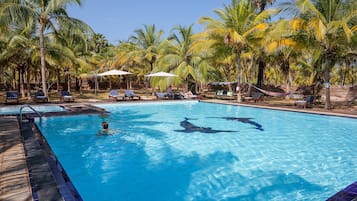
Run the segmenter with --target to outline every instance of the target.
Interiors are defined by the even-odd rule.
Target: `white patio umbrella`
[[[177,75],[165,72],[161,72],[163,71],[159,72],[146,75],[144,76],[147,77],[173,77],[177,76]]]
[[[176,77],[177,75],[170,73],[159,71],[161,72],[152,73],[144,76],[148,78],[153,77]],[[147,85],[149,84],[146,84],[146,96],[147,94]]]
[[[103,76],[118,75],[124,75],[133,74],[131,73],[126,71],[118,70],[115,69],[113,70],[108,71],[98,74],[98,76]]]
[[[120,75],[118,76],[123,75],[127,75],[132,74],[132,73],[125,71],[113,69],[114,70],[111,70],[98,74],[98,76],[105,76]]]

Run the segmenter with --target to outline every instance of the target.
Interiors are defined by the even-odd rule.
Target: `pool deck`
[[[17,118],[13,116],[11,117],[1,117],[0,120],[0,200],[13,201],[23,200],[24,201],[29,201],[33,200],[32,192],[26,159],[24,147]]]
[[[209,99],[205,100],[202,100],[202,102],[215,103],[233,105],[250,107],[266,109],[278,110],[285,111],[296,112],[312,114],[324,115],[335,116],[353,118],[357,118],[357,113],[355,112],[350,112],[350,113],[334,111],[320,110],[315,109],[311,108],[306,109],[302,108],[287,106],[289,107],[279,106],[275,106],[266,105],[263,103],[247,103],[241,102],[243,103],[238,103],[234,101],[221,100],[215,99]]]
[[[0,116],[0,200],[12,201],[19,200],[29,201],[34,200],[30,180],[28,163],[26,161],[30,156],[25,154],[25,148],[29,151],[25,146],[27,146],[21,133],[21,131],[17,117],[13,116]],[[357,118],[357,114],[348,114],[335,112],[317,111],[309,109],[270,106],[258,104],[251,104],[239,103],[232,101],[211,99],[209,100],[202,100],[202,102],[226,104],[269,109],[317,114],[324,115],[329,115],[353,118]],[[75,103],[64,105],[71,111],[59,115],[68,115],[88,113],[93,113],[102,114],[106,112],[95,107],[91,107],[88,103]],[[54,113],[50,113],[47,116],[57,115]],[[146,102],[144,101],[136,101],[139,102]]]

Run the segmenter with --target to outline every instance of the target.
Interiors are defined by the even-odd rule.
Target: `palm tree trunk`
[[[231,81],[231,73],[230,68],[231,70],[231,65],[230,66],[229,64],[227,68],[224,68],[225,80],[229,82]],[[232,91],[232,85],[230,84],[228,84],[228,90],[231,91]]]
[[[290,69],[289,68],[288,76],[287,91],[287,93],[290,93],[291,92],[292,84],[292,79],[293,81],[292,76]],[[290,98],[289,94],[287,97],[286,95],[286,99],[289,100]]]
[[[18,90],[16,86],[16,69],[14,68],[12,72],[13,74],[12,85],[12,89],[10,90],[14,90],[14,89]]]
[[[60,69],[57,65],[56,68],[56,79],[57,77],[56,82],[56,86],[58,93],[60,90]]]
[[[346,83],[346,79],[349,72],[349,64],[350,66],[349,61],[347,61],[345,65],[345,69],[342,82],[342,85],[343,87]]]
[[[19,71],[20,86],[21,94],[22,97],[25,97],[24,82],[24,65],[21,65]]]
[[[17,85],[18,89],[17,90],[20,94],[21,92],[21,97],[23,97],[23,93],[22,95],[21,91],[22,93],[21,88],[21,68],[19,65],[17,69],[18,73]]]
[[[82,78],[79,78],[79,92],[81,96],[82,94],[82,85],[83,83]]]
[[[42,86],[42,90],[45,95],[46,97],[47,95],[46,76],[46,69],[45,56],[44,39],[44,31],[45,25],[42,19],[40,19],[40,28],[39,32],[40,48],[41,66],[41,72]]]
[[[250,68],[250,79],[248,87],[247,95],[250,96],[251,96],[251,89],[252,91],[251,83],[252,83],[254,78],[253,73],[253,69],[254,59],[252,58],[251,60],[249,70]]]
[[[26,72],[26,78],[27,92],[27,96],[28,100],[31,100],[31,91],[30,76],[30,63],[31,63],[28,59],[27,63]]]
[[[286,90],[288,94],[290,92],[291,84],[292,84],[291,80],[290,63],[288,58],[284,58],[282,63],[281,66],[282,71],[284,76],[284,78],[286,82]],[[289,96],[286,96],[285,99],[289,100]]]
[[[237,53],[237,58],[238,72],[237,87],[236,92],[237,90],[237,102],[242,102],[241,91],[241,61],[240,52]]]
[[[70,92],[71,92],[71,78],[69,73],[68,72],[67,84],[68,88],[67,86],[67,91]]]
[[[258,72],[257,85],[260,89],[261,88],[263,84],[264,74],[265,64],[263,60],[262,59],[262,58],[257,59],[259,60],[258,65]]]
[[[325,103],[325,109],[329,110],[331,109],[330,94],[330,68],[329,64],[330,64],[326,59],[325,63],[325,67],[324,71],[325,69],[324,75],[325,73],[325,84],[326,90],[325,97],[326,95],[325,100],[326,98]]]

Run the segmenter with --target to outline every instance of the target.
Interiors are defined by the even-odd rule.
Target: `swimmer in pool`
[[[112,133],[109,129],[109,125],[108,123],[104,121],[103,123],[102,121],[102,130],[101,130],[96,134],[99,135],[112,135]]]
[[[109,125],[108,123],[104,121],[103,123],[102,121],[102,130],[98,131],[97,135],[96,133],[97,136],[106,135],[112,135],[118,133],[122,133],[122,131],[117,129],[109,129]]]

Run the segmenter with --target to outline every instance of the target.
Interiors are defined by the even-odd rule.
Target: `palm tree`
[[[4,0],[1,1],[0,11],[6,15],[3,15],[7,18],[6,22],[10,24],[11,22],[16,24],[20,21],[27,21],[34,20],[38,25],[38,33],[40,46],[42,89],[46,96],[47,95],[46,76],[46,66],[45,33],[49,30],[55,31],[58,24],[61,28],[70,30],[74,32],[81,32],[88,33],[92,31],[90,27],[78,19],[70,18],[66,11],[66,6],[73,3],[80,5],[81,1],[79,0],[54,0],[32,1],[18,0],[20,1]]]
[[[356,9],[357,5],[357,2],[348,0],[344,1],[338,0],[296,0],[295,5],[300,9],[301,23],[301,29],[306,28],[307,38],[312,41],[314,46],[319,48],[321,52],[322,66],[324,70],[324,77],[326,92],[326,96],[325,109],[331,109],[330,94],[330,74],[332,67],[337,63],[337,54],[340,49],[345,49],[347,44],[351,43],[354,33],[357,29],[356,19],[357,15]]]
[[[101,34],[97,33],[95,33],[92,37],[89,42],[89,51],[91,51],[97,53],[102,53],[106,51],[106,47],[107,48],[109,47],[109,43],[105,36]]]
[[[258,66],[257,83],[258,87],[262,87],[263,83],[264,77],[265,62],[262,57],[263,57],[265,53],[262,48],[259,53],[260,57],[256,60],[258,60]],[[253,0],[252,3],[252,4],[258,11],[260,13],[264,11],[268,3],[273,4],[273,2],[276,0]]]
[[[193,29],[192,31],[193,24],[187,27],[179,26],[172,28],[172,34],[168,37],[169,43],[162,50],[160,59],[159,63],[161,67],[161,70],[163,70],[176,73],[180,79],[175,79],[177,85],[183,80],[187,83],[187,89],[196,91],[197,87],[196,83],[198,82],[204,83],[206,77],[208,64],[202,57],[201,53],[203,52],[201,48],[195,46],[195,41],[193,38]],[[195,87],[195,89],[192,88]]]
[[[149,72],[153,71],[154,65],[154,64],[157,60],[158,55],[159,47],[162,41],[161,36],[165,33],[161,30],[157,31],[155,25],[144,25],[144,29],[139,29],[135,30],[135,35],[131,36],[129,39],[130,42],[134,44],[139,48],[137,52],[131,52],[137,56],[140,56],[142,60],[141,62],[144,63],[148,63],[150,66]]]
[[[155,62],[156,63],[159,56],[159,50],[163,42],[161,38],[164,33],[163,29],[157,31],[155,25],[144,25],[144,29],[139,29],[135,30],[135,35],[130,36],[128,41],[125,45],[127,49],[129,58],[133,59],[136,65],[142,69],[138,71],[139,79],[145,80],[144,75],[148,73],[153,71]],[[147,84],[147,82],[144,83]]]
[[[12,25],[9,29],[5,30],[1,36],[0,35],[0,40],[5,43],[5,48],[1,50],[0,63],[5,66],[14,67],[18,72],[18,90],[24,98],[25,94],[25,90],[24,86],[25,82],[24,78],[26,73],[27,89],[27,95],[30,99],[30,87],[29,83],[30,75],[30,67],[32,66],[32,62],[35,58],[36,52],[38,48],[38,40],[34,37],[35,29],[35,24],[31,22],[28,23],[24,21]]]
[[[89,56],[89,42],[87,34],[79,33],[73,33],[65,29],[61,29],[55,33],[57,34],[52,34],[51,40],[52,44],[57,44],[56,48],[58,49],[57,51],[62,53],[62,57],[55,57],[61,60],[56,60],[54,65],[56,65],[60,71],[62,67],[65,72],[65,79],[67,82],[66,86],[66,90],[70,91],[71,81],[71,75],[75,77],[76,81],[76,87],[78,91],[79,85],[79,75],[82,70],[79,70],[86,68],[91,65],[88,58]],[[59,80],[59,78],[56,79]]]
[[[231,6],[224,5],[224,9],[218,9],[214,12],[219,16],[220,20],[216,20],[210,17],[204,17],[200,19],[200,23],[201,22],[207,23],[206,32],[221,36],[221,42],[223,42],[231,47],[233,52],[236,56],[237,64],[238,68],[237,95],[237,101],[240,102],[242,101],[241,96],[241,92],[240,88],[241,82],[241,54],[248,49],[251,42],[255,42],[258,38],[262,37],[261,33],[267,29],[269,25],[264,21],[271,16],[273,12],[270,10],[266,10],[258,14],[256,13],[251,0],[232,0]]]
[[[284,77],[284,81],[286,81],[287,92],[289,92],[292,85],[293,80],[292,75],[290,69],[291,63],[296,63],[296,59],[298,55],[302,50],[303,46],[300,41],[295,39],[296,32],[291,29],[291,21],[285,20],[280,20],[272,24],[271,29],[266,37],[264,37],[264,42],[265,52],[269,55],[273,55],[272,64],[279,66],[280,70]],[[285,98],[289,98],[288,96]]]

